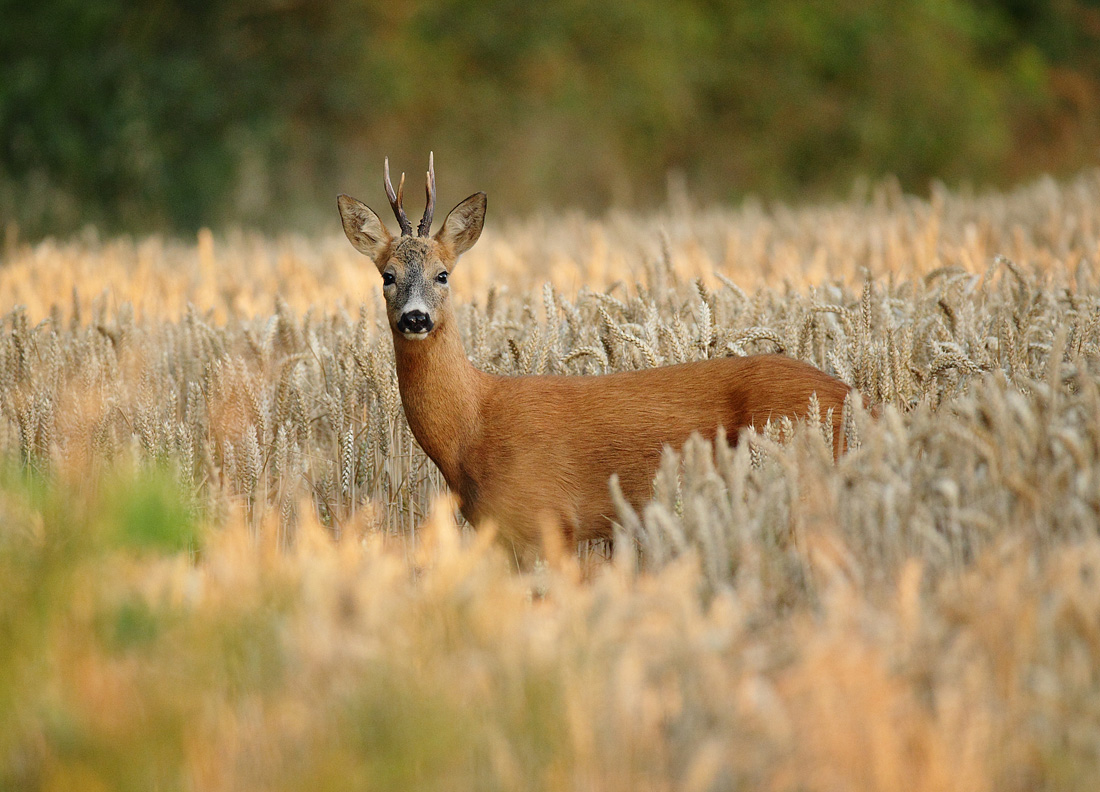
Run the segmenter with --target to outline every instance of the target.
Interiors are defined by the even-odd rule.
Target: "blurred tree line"
[[[930,178],[993,184],[1096,162],[1100,151],[1100,0],[770,0],[618,0],[530,3],[525,0],[142,0],[0,0],[0,216],[26,236],[70,232],[89,222],[111,231],[191,230],[201,225],[246,224],[272,229],[334,223],[333,195],[344,190],[381,205],[381,156],[411,173],[416,212],[428,149],[436,150],[444,208],[476,189],[487,189],[495,211],[523,211],[541,205],[646,205],[664,200],[668,173],[680,173],[700,199],[730,200],[750,192],[789,199],[847,191],[857,175],[896,174],[906,188],[923,192]]]

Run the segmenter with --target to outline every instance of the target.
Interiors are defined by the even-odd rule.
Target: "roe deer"
[[[637,509],[649,499],[663,446],[680,447],[694,431],[713,441],[721,425],[735,443],[742,427],[762,428],[769,419],[807,417],[812,394],[816,392],[823,420],[832,409],[834,454],[841,453],[841,411],[850,386],[808,364],[778,354],[712,359],[651,369],[592,376],[495,376],[474,368],[465,354],[449,293],[448,279],[460,256],[474,245],[482,231],[486,210],[486,193],[477,192],[454,207],[435,236],[429,236],[435,201],[434,158],[430,157],[426,183],[427,205],[415,236],[403,206],[404,173],[395,194],[385,161],[384,186],[402,233],[392,237],[376,213],[346,194],[337,198],[344,229],[353,247],[373,260],[381,274],[404,413],[416,440],[441,471],[467,520],[476,526],[491,521],[526,559],[541,546],[544,530],[556,530],[567,548],[585,540],[611,538],[614,510],[608,480],[616,473],[625,498]]]

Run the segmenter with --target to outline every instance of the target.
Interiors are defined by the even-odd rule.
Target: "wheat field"
[[[844,411],[849,452],[835,464],[822,426],[779,424],[735,443],[668,449],[644,510],[621,506],[614,549],[595,545],[517,573],[507,548],[459,523],[440,476],[414,443],[402,416],[377,272],[343,239],[334,207],[331,235],[318,238],[199,234],[197,240],[83,238],[27,245],[9,228],[0,269],[0,456],[0,790],[544,789],[549,790],[1092,790],[1100,773],[1100,171],[1060,183],[1049,179],[1005,193],[974,195],[935,188],[929,201],[903,195],[888,181],[832,205],[698,207],[682,194],[651,215],[612,212],[598,220],[567,214],[494,222],[451,279],[469,357],[489,372],[594,374],[726,355],[779,351],[811,362],[856,386],[865,399]]]

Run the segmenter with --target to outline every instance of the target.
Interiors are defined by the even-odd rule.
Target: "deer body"
[[[426,237],[434,195],[434,171],[428,177],[429,206],[418,237],[392,238],[374,212],[352,198],[339,197],[345,231],[355,247],[373,258],[383,278],[402,402],[413,436],[436,465],[459,500],[463,515],[475,526],[490,522],[525,555],[539,547],[547,530],[559,531],[566,544],[610,537],[614,510],[607,482],[616,474],[626,500],[638,508],[649,499],[663,446],[680,447],[694,431],[711,440],[722,426],[734,443],[742,427],[762,428],[769,419],[806,417],[812,394],[816,393],[823,417],[832,409],[834,451],[839,451],[842,407],[850,386],[809,365],[777,354],[707,360],[652,369],[593,376],[496,376],[477,370],[466,358],[445,284],[449,270],[480,235],[485,209],[484,194],[475,194],[454,208],[435,238]],[[403,231],[410,225],[389,183],[387,166],[386,186]]]

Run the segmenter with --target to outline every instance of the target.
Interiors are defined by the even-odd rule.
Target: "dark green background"
[[[494,213],[523,212],[541,206],[647,206],[663,201],[669,173],[680,173],[699,200],[734,200],[750,192],[790,201],[848,194],[855,178],[896,174],[906,189],[925,192],[931,178],[996,186],[1046,171],[1058,174],[1100,161],[1100,3],[1096,0],[912,0],[835,2],[676,0],[533,3],[522,0],[228,0],[212,3],[178,0],[0,0],[0,221],[24,238],[72,232],[91,222],[108,231],[190,231],[202,225],[311,230],[334,222],[334,195],[345,190],[381,207],[380,158],[414,174],[409,213],[419,216],[427,151],[435,149],[443,210],[475,189],[487,189]]]

